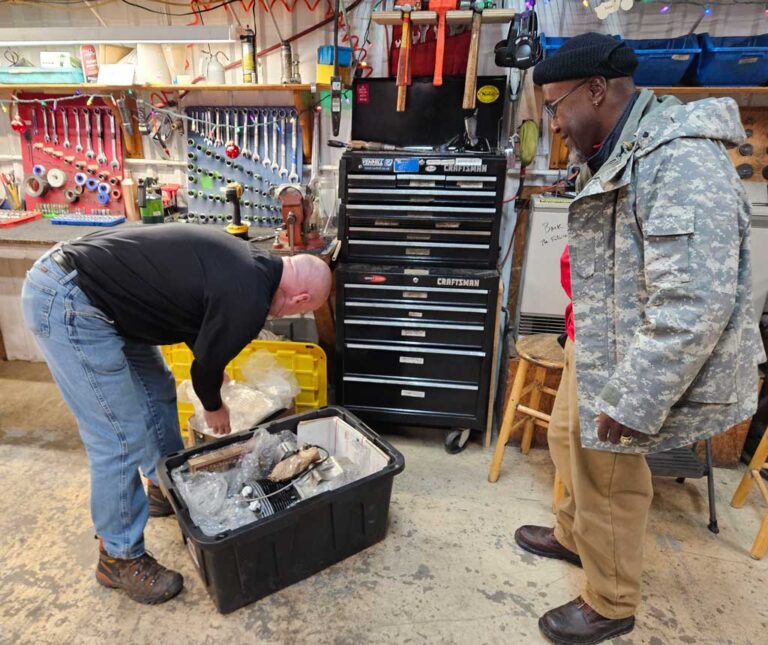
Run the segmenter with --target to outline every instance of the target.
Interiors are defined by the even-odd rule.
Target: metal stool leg
[[[714,475],[711,439],[705,440],[705,449],[707,469],[708,490],[710,519],[708,527],[710,531],[716,534],[719,533],[719,530],[716,513],[715,500]]]
[[[520,402],[521,395],[527,375],[529,364],[526,360],[521,359],[518,367],[510,396],[504,416],[491,464],[488,477],[489,482],[493,483],[498,480],[502,461],[506,444],[510,436],[516,410]]]

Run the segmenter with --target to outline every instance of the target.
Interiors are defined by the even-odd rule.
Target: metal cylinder
[[[281,44],[281,84],[288,84],[291,82],[293,71],[292,52],[290,43],[284,40]]]

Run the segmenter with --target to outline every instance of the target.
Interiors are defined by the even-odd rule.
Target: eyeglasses
[[[563,101],[580,88],[589,82],[589,78],[583,80],[563,95],[551,103],[545,102],[543,107],[551,119],[557,118],[557,108]]]

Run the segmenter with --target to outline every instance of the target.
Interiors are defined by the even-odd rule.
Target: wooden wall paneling
[[[752,154],[742,155],[743,150],[742,146],[729,150],[729,155],[736,167],[746,163],[753,167],[753,175],[747,181],[765,182],[768,177],[768,107],[741,107],[740,111],[743,125],[747,133],[746,145],[752,145]],[[762,175],[765,168],[766,176]]]

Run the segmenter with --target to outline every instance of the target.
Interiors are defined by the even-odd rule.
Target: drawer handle
[[[424,358],[420,357],[400,356],[399,359],[399,363],[403,364],[424,365],[425,361]]]
[[[402,389],[401,392],[401,396],[405,397],[416,398],[421,398],[421,399],[425,398],[425,392],[421,391],[414,390],[410,390]]]
[[[401,329],[401,336],[405,337],[426,338],[426,330]]]

